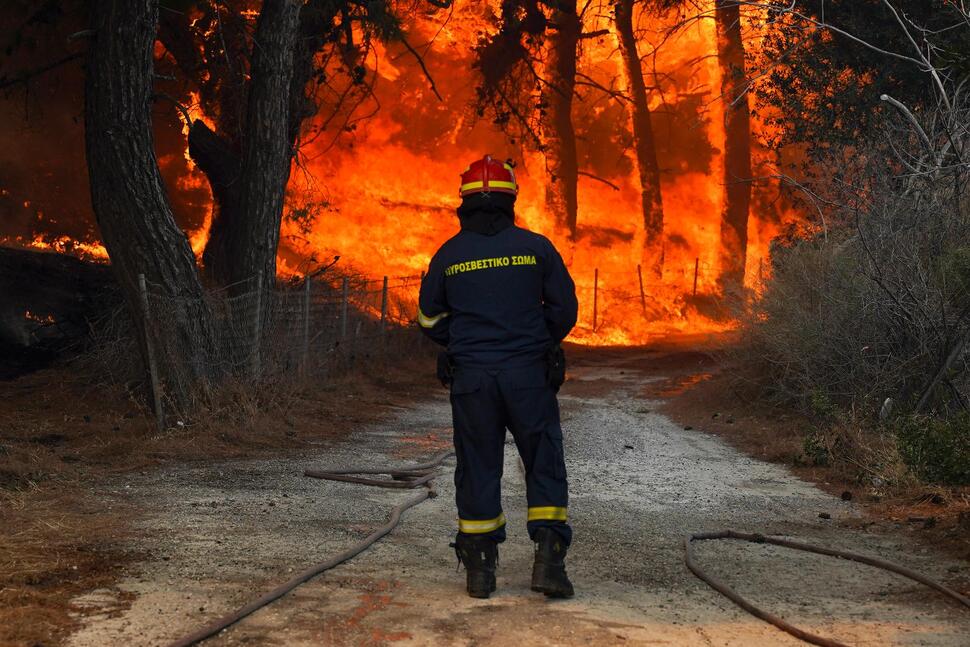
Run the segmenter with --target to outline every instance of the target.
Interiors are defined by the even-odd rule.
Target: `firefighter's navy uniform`
[[[512,212],[513,196],[495,193],[468,196],[459,210],[462,230],[442,246],[432,259],[420,291],[418,319],[423,331],[433,340],[447,347],[452,369],[451,396],[457,464],[455,479],[460,535],[488,536],[498,542],[505,540],[505,521],[500,498],[506,428],[511,431],[526,470],[529,534],[534,540],[540,527],[553,528],[568,547],[572,533],[567,521],[568,494],[556,385],[550,384],[547,365],[549,350],[565,338],[577,320],[576,288],[558,252],[547,238],[514,225]]]

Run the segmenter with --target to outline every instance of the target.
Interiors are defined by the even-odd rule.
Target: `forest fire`
[[[15,242],[19,245],[27,248],[74,255],[82,258],[101,261],[106,261],[108,257],[107,250],[100,243],[87,243],[64,236],[51,238],[37,237],[30,241],[18,240],[7,242]]]
[[[561,182],[549,147],[541,75],[549,44],[536,48],[537,84],[532,114],[512,126],[481,105],[479,85],[481,44],[495,37],[505,3],[461,0],[445,11],[413,11],[401,16],[406,41],[373,42],[359,62],[364,90],[351,108],[336,98],[307,121],[287,187],[277,269],[283,275],[301,274],[340,255],[342,266],[373,278],[420,275],[436,247],[456,231],[457,176],[470,161],[486,153],[516,161],[521,190],[516,208],[520,224],[549,236],[563,252],[575,280],[581,302],[580,321],[570,339],[587,344],[635,344],[669,332],[715,332],[734,326],[721,306],[730,264],[743,273],[743,287],[756,290],[768,267],[769,242],[790,222],[799,219],[775,184],[750,181],[768,175],[769,154],[762,144],[765,126],[752,116],[744,144],[748,167],[746,205],[728,207],[729,145],[724,108],[742,103],[747,121],[747,86],[729,85],[713,0],[688,20],[682,12],[631,8],[638,58],[650,62],[646,82],[662,220],[656,237],[644,226],[645,199],[629,73],[612,3],[588,4],[581,14],[576,49],[575,87],[570,109],[577,165],[574,214],[564,219],[550,200],[550,186]],[[210,180],[196,165],[186,141],[196,120],[216,131],[221,115],[206,113],[199,91],[189,90],[180,100],[182,154],[159,152],[159,164],[173,194],[195,195],[177,210],[196,257],[202,262],[218,206],[209,193]],[[51,231],[8,237],[5,242],[104,260],[108,253],[97,240],[80,241]],[[747,225],[745,249],[732,252],[721,222],[730,208],[741,209]],[[748,61],[759,58],[751,22],[759,18],[751,11],[736,25]],[[172,56],[160,39],[154,51],[159,66]],[[741,87],[741,97],[724,98]]]
[[[578,70],[588,84],[576,87],[577,103],[573,108],[580,162],[577,224],[574,238],[557,225],[543,198],[547,178],[543,153],[509,145],[491,124],[475,119],[468,107],[474,97],[472,71],[476,30],[485,30],[479,3],[458,2],[452,19],[443,25],[440,17],[415,17],[408,26],[412,40],[430,43],[424,58],[444,100],[440,104],[403,46],[391,46],[373,60],[375,101],[383,108],[353,131],[317,139],[305,147],[290,183],[290,207],[316,208],[316,220],[311,225],[290,221],[284,225],[284,242],[296,255],[283,255],[283,266],[295,271],[294,260],[315,254],[324,260],[337,253],[369,274],[416,275],[425,269],[433,249],[456,230],[457,176],[467,163],[484,153],[517,159],[521,188],[516,215],[525,226],[549,235],[564,252],[578,288],[581,304],[580,324],[571,339],[590,344],[641,344],[652,334],[679,331],[703,332],[727,329],[731,323],[703,315],[688,304],[695,295],[720,296],[720,220],[724,202],[723,155],[725,135],[714,19],[696,20],[659,45],[680,17],[674,12],[661,21],[644,16],[640,54],[652,56],[660,85],[651,95],[661,168],[664,217],[663,277],[643,264],[644,241],[636,160],[631,158],[628,107],[599,88],[626,89],[612,15],[606,11],[585,18],[582,32],[600,34],[581,43]],[[768,244],[790,217],[769,191],[755,186],[749,221],[745,286],[755,288],[767,265]],[[756,144],[752,151],[754,166],[768,161]]]
[[[0,571],[0,645],[475,644],[774,644],[790,638],[817,644],[921,644],[968,647],[970,568],[970,0],[15,0],[0,4]],[[887,572],[927,586],[930,596],[893,585]],[[807,565],[793,550],[838,558]]]

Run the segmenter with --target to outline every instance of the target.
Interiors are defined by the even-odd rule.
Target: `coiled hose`
[[[332,568],[355,557],[389,533],[398,525],[403,512],[427,499],[437,496],[431,480],[438,475],[437,468],[454,453],[449,451],[441,454],[426,463],[405,468],[371,469],[349,469],[333,471],[307,470],[303,474],[309,477],[389,488],[410,489],[425,486],[424,490],[393,508],[386,524],[377,529],[360,542],[347,550],[307,569],[260,597],[235,611],[212,622],[194,632],[171,643],[169,647],[187,647],[198,643],[218,633],[254,612],[287,594],[301,584]],[[360,475],[389,475],[391,479],[366,478]]]

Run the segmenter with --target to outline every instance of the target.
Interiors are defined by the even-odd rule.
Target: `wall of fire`
[[[279,255],[281,272],[301,272],[311,257],[323,263],[340,254],[341,263],[375,277],[419,274],[439,244],[455,232],[458,173],[483,152],[516,159],[522,191],[516,208],[521,222],[565,245],[543,205],[543,183],[547,181],[542,153],[509,138],[487,119],[479,117],[472,105],[478,80],[473,64],[473,47],[481,34],[495,27],[495,2],[462,0],[450,10],[419,11],[404,18],[409,41],[418,47],[443,99],[438,101],[413,57],[401,45],[378,46],[366,61],[373,94],[346,119],[333,119],[301,148],[289,186],[286,218]],[[586,310],[591,310],[595,271],[600,325],[593,331],[588,311],[575,338],[596,343],[634,343],[658,332],[719,330],[731,325],[696,307],[695,293],[717,296],[719,221],[723,197],[723,117],[714,22],[709,18],[694,21],[672,38],[665,36],[677,16],[640,15],[637,20],[651,103],[665,208],[665,266],[662,280],[648,274],[644,288],[649,308],[640,297],[637,268],[642,252],[640,194],[627,105],[592,85],[625,89],[618,44],[605,10],[588,12],[584,31],[611,30],[581,43],[580,73],[592,83],[578,85],[573,113],[581,171],[576,245],[567,255]],[[88,197],[83,140],[83,74],[79,65],[62,67],[1,98],[0,113],[0,235],[4,244],[52,247],[62,252],[98,256],[102,254]],[[154,106],[156,151],[177,219],[199,253],[204,245],[211,203],[206,181],[187,156],[184,121],[171,103],[162,100]],[[775,182],[755,183],[749,229],[747,285],[754,288],[765,269],[770,240],[790,221],[797,218]],[[764,146],[764,125],[754,119],[754,176],[768,175],[772,157]],[[52,38],[43,46],[46,57],[68,50],[65,39]],[[758,60],[755,30],[747,30],[748,59]],[[193,96],[188,93],[179,99],[192,108]],[[194,107],[194,118],[208,118]]]

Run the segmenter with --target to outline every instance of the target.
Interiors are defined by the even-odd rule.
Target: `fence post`
[[[697,291],[698,276],[699,266],[699,258],[695,258],[695,266],[694,271],[693,284],[692,295],[696,297]]]
[[[597,327],[598,307],[598,268],[594,268],[594,288],[593,311],[593,322],[592,329],[594,333]]]
[[[160,395],[158,375],[153,344],[148,326],[150,316],[146,280],[144,274],[139,274],[138,278],[143,320],[143,331],[145,343],[146,357],[149,371],[150,385],[157,428],[159,432],[164,431],[164,417]]]
[[[358,338],[360,337],[360,333],[363,322],[362,320],[358,320],[354,331],[354,335],[352,343],[351,365],[356,365],[356,355],[359,344]]]
[[[637,271],[639,282],[640,297],[643,315],[646,319],[647,313],[645,299],[645,294],[642,273],[641,265],[639,263],[637,266]]]
[[[304,377],[308,374],[309,355],[309,341],[310,319],[311,287],[310,275],[305,275],[304,280],[303,328],[303,353],[301,369]]]
[[[252,324],[252,341],[251,364],[252,378],[256,380],[259,374],[261,362],[261,320],[262,298],[263,273],[261,270],[256,273],[255,300]]]
[[[342,295],[341,318],[341,340],[345,340],[347,336],[348,314],[349,284],[349,279],[345,276],[342,281]]]
[[[381,303],[381,308],[380,331],[382,342],[383,343],[386,336],[386,326],[388,311],[388,277],[384,275],[383,279]]]

